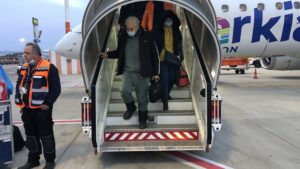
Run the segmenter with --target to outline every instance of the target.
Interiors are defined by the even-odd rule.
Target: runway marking
[[[198,169],[234,169],[214,161],[207,159],[191,153],[187,152],[180,152],[176,151],[178,152],[170,152],[160,153],[163,155],[180,162],[191,167]]]
[[[81,119],[59,119],[57,120],[53,120],[54,124],[57,125],[73,124],[81,124]],[[23,122],[21,121],[13,121],[13,124],[19,126],[23,125]]]

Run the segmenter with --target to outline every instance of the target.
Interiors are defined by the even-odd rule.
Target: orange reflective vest
[[[146,5],[145,10],[143,16],[141,25],[144,30],[147,30],[151,32],[153,29],[154,19],[155,5],[153,1],[154,0],[149,0]],[[170,10],[176,13],[176,5],[175,5],[171,3],[164,2],[163,4],[164,8],[165,11]]]
[[[165,11],[170,10],[174,12],[176,15],[176,6],[177,5],[166,2],[164,2],[164,9]]]
[[[154,8],[154,4],[152,0],[147,2],[145,10],[142,21],[142,25],[141,23],[143,29],[145,30],[152,31],[153,27],[153,22]]]
[[[17,82],[15,99],[15,103],[18,107],[23,108],[25,107],[25,104],[23,100],[23,96],[28,93],[28,104],[29,108],[34,109],[40,108],[48,94],[49,90],[48,76],[50,67],[50,62],[47,61],[43,59],[41,59],[41,60],[37,65],[32,71],[32,77],[30,81],[29,89],[26,89],[26,80],[28,72],[28,66],[29,66],[26,62],[20,69],[20,70]],[[29,90],[28,92],[26,91]]]

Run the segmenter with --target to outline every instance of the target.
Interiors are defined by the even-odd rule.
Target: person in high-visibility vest
[[[37,44],[29,42],[25,45],[24,52],[24,58],[26,62],[19,70],[16,86],[15,102],[17,106],[21,108],[21,117],[24,124],[26,139],[26,146],[29,150],[28,159],[25,165],[18,168],[21,169],[29,169],[40,165],[39,159],[43,146],[43,151],[46,162],[44,169],[51,169],[55,167],[55,156],[56,158],[55,141],[53,131],[52,109],[54,103],[60,94],[61,88],[59,74],[57,68],[52,64],[46,60],[42,59],[41,54],[41,49]]]
[[[148,0],[147,4],[146,5],[142,20],[141,25],[143,29],[151,32],[157,25],[161,23],[163,19],[164,11],[171,10],[175,13],[176,13],[176,5],[171,3],[163,2],[157,2],[159,1],[154,2],[153,0]]]
[[[152,31],[153,27],[153,22],[154,8],[154,4],[153,0],[148,0],[147,4],[146,5],[145,12],[144,12],[142,21],[141,25],[144,30]]]

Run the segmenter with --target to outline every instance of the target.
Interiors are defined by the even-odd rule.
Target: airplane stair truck
[[[169,1],[177,5],[177,14],[180,18],[182,23],[181,29],[183,37],[184,65],[190,81],[190,86],[181,88],[175,86],[171,93],[172,98],[169,102],[169,111],[162,111],[162,103],[159,101],[155,103],[149,103],[149,115],[155,118],[153,121],[148,121],[148,128],[142,130],[138,128],[138,116],[136,111],[130,120],[123,120],[122,116],[126,108],[121,98],[120,93],[118,88],[122,77],[115,76],[117,60],[111,59],[100,59],[99,54],[104,51],[111,50],[116,48],[118,27],[117,21],[119,13],[118,8],[126,4],[137,2],[139,0],[104,0],[100,1],[92,0],[89,3],[84,16],[82,28],[83,41],[81,47],[80,59],[86,91],[88,95],[82,99],[82,126],[84,133],[89,133],[96,153],[98,147],[103,152],[132,151],[164,151],[187,150],[199,150],[208,151],[213,142],[213,132],[221,130],[221,98],[217,91],[217,77],[219,73],[220,65],[220,48],[216,34],[217,27],[214,12],[210,1],[198,0],[177,0]]]

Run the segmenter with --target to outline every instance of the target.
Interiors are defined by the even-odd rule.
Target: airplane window
[[[247,10],[247,6],[244,4],[240,4],[240,11],[246,11]]]
[[[281,2],[277,2],[276,4],[276,8],[279,10],[283,9],[283,4]]]
[[[229,9],[228,5],[222,5],[222,11],[224,12],[228,12],[229,10]]]
[[[265,9],[265,5],[262,3],[258,3],[257,7],[259,11],[260,10],[261,11]]]
[[[300,9],[300,2],[294,2],[294,5],[295,9]]]

